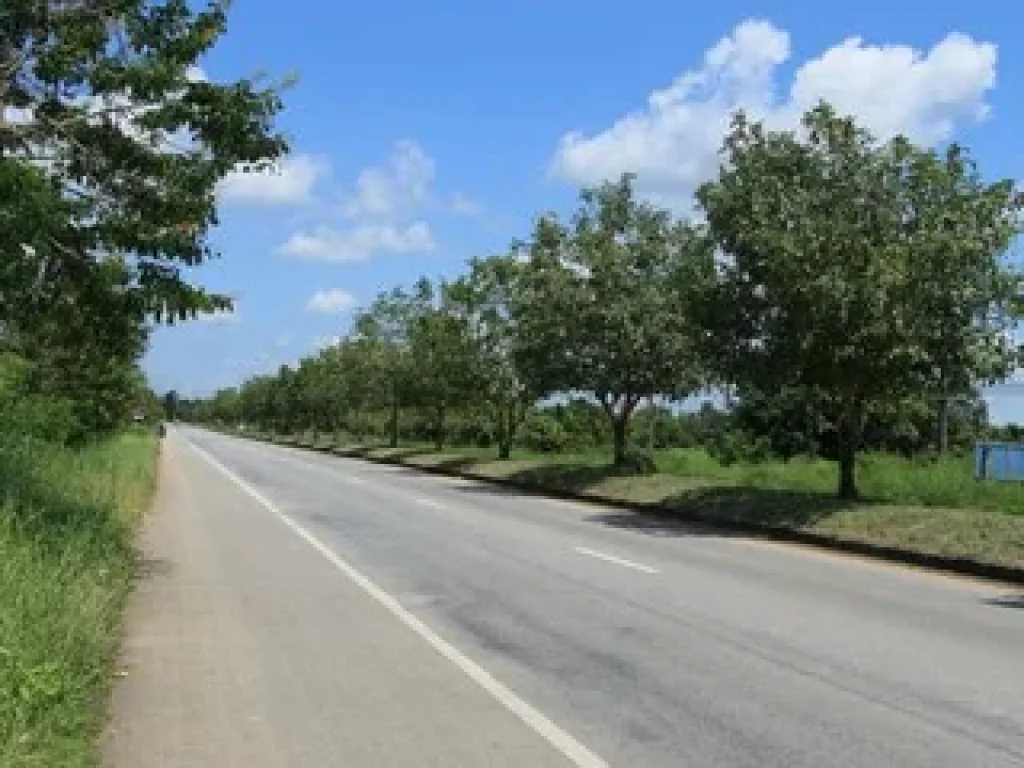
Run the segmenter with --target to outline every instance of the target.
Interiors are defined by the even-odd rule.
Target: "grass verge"
[[[0,445],[0,764],[6,768],[79,767],[99,765],[96,742],[103,723],[122,608],[131,583],[134,559],[133,538],[142,512],[148,504],[155,486],[157,439],[153,435],[135,431],[76,452],[6,436]]]
[[[493,451],[459,449],[437,452],[426,446],[405,446],[395,449],[367,446],[342,445],[335,449],[340,453],[399,461],[412,466],[441,468],[478,478],[503,481],[540,491],[566,492],[606,501],[653,506],[713,522],[752,524],[823,535],[926,554],[1024,568],[1024,484],[974,482],[968,458],[951,458],[933,462],[913,462],[890,456],[866,455],[858,465],[865,501],[847,503],[834,497],[835,465],[827,461],[803,460],[722,466],[701,450],[667,451],[657,454],[658,474],[644,477],[618,475],[603,455],[541,455],[518,451],[507,461],[493,460]],[[638,526],[636,517],[617,514],[600,517],[607,525]],[[312,447],[310,439],[292,438],[280,440],[293,445]],[[317,447],[332,448],[327,438],[321,438]]]

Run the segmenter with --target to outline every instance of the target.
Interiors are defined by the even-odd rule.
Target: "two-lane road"
[[[1013,589],[647,521],[595,506],[552,501],[482,485],[182,429],[168,435],[160,502],[146,544],[155,564],[130,609],[125,679],[118,688],[108,753],[114,765],[468,765],[939,767],[1024,765],[1024,606]]]

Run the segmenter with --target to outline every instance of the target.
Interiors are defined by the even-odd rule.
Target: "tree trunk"
[[[445,440],[445,427],[446,405],[442,404],[437,407],[435,425],[435,447],[438,452],[443,451]]]
[[[852,500],[858,498],[858,492],[856,482],[856,454],[860,443],[862,424],[862,412],[860,403],[853,403],[847,407],[839,425],[838,444],[839,475],[838,494],[839,498],[846,500]]]
[[[657,412],[655,406],[655,399],[653,395],[649,398],[650,416],[650,421],[648,437],[648,452],[653,457],[655,449],[656,441],[655,432],[656,434]]]
[[[510,456],[512,425],[512,413],[506,404],[502,403],[498,407],[497,427],[498,455],[499,460],[507,460]]]
[[[627,450],[627,443],[628,413],[621,413],[623,414],[613,416],[612,422],[613,436],[613,461],[616,466],[620,466],[625,463]]]
[[[846,500],[853,500],[857,498],[858,494],[856,483],[856,452],[847,446],[840,449],[839,462],[839,477],[838,494],[839,498]]]
[[[938,403],[937,422],[937,450],[940,455],[945,455],[948,451],[948,428],[949,402],[947,397],[943,394],[940,398]]]
[[[399,405],[396,393],[392,393],[391,404],[391,412],[389,428],[390,434],[389,444],[391,448],[397,448],[399,440]]]

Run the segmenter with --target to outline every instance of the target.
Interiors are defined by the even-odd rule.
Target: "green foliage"
[[[198,265],[214,254],[207,232],[216,223],[215,186],[222,177],[237,166],[254,167],[280,156],[286,146],[271,124],[281,105],[276,91],[247,80],[218,84],[199,76],[196,64],[225,30],[227,3],[217,0],[198,12],[183,0],[97,0],[93,2],[58,2],[54,0],[7,0],[0,15],[0,106],[19,109],[26,119],[0,123],[0,142],[4,163],[31,161],[75,211],[61,232],[45,231],[36,251],[44,258],[88,257],[92,265],[104,254],[131,254],[126,262],[131,288],[147,314],[170,319],[229,305],[227,298],[211,295],[186,281],[181,268]]]
[[[567,404],[558,403],[551,409],[569,437],[571,449],[579,451],[586,451],[608,445],[611,440],[611,428],[607,415],[599,404],[580,398],[573,398]]]
[[[770,457],[770,443],[766,437],[760,436],[734,429],[717,432],[706,446],[709,454],[724,466],[728,466],[739,463],[755,464],[765,461]]]
[[[738,115],[725,145],[726,162],[717,179],[698,191],[711,234],[725,255],[716,286],[704,295],[707,351],[722,379],[762,392],[795,391],[835,430],[840,468],[839,495],[855,496],[854,459],[869,414],[903,399],[935,392],[957,393],[976,381],[998,376],[1014,363],[1016,353],[1005,342],[1020,291],[1019,278],[1007,270],[1001,257],[1015,233],[1018,200],[1010,183],[983,185],[964,153],[954,146],[942,158],[899,139],[881,145],[855,124],[823,105],[806,114],[803,134],[775,133]],[[941,329],[936,331],[932,314],[942,313]]]
[[[559,453],[564,451],[569,443],[569,436],[562,425],[554,415],[545,409],[534,409],[527,414],[519,429],[519,443],[529,450],[541,453]]]
[[[332,348],[192,408],[200,419],[224,420],[225,403],[236,403],[242,419],[270,432],[345,432],[356,439],[433,440],[438,450],[448,441],[497,446],[499,457],[508,457],[517,427],[521,444],[543,452],[611,450],[616,464],[625,464],[630,451],[703,446],[730,467],[806,455],[838,461],[841,496],[856,495],[857,452],[883,450],[915,455],[934,447],[963,450],[985,433],[987,418],[977,388],[1002,379],[1019,361],[1009,337],[1023,304],[1021,276],[1009,268],[1004,254],[1017,231],[1021,201],[1011,182],[984,183],[965,150],[952,145],[940,153],[915,147],[901,137],[882,144],[823,104],[807,113],[800,133],[773,132],[739,114],[725,143],[721,173],[698,192],[704,223],[683,222],[664,209],[636,199],[631,176],[582,191],[579,207],[567,222],[552,213],[537,218],[530,241],[501,256],[472,260],[462,277],[383,292],[357,317],[351,332]],[[665,406],[705,387],[724,388],[730,407],[681,417]],[[547,397],[568,402],[525,414]]]
[[[531,400],[528,384],[516,363],[516,343],[520,332],[513,304],[521,289],[522,265],[511,255],[471,260],[469,274],[450,285],[448,291],[452,306],[459,314],[464,325],[468,343],[466,363],[469,376],[464,382],[464,396],[474,403],[482,404],[489,414],[501,458],[509,456],[513,436]]]
[[[657,471],[657,467],[656,460],[653,454],[641,450],[631,449],[625,455],[621,461],[615,464],[615,468],[616,474],[626,476],[647,476],[654,475]]]
[[[641,399],[655,395],[675,397],[688,395],[702,382],[704,371],[697,354],[698,329],[689,310],[711,277],[712,253],[707,241],[689,226],[674,221],[667,212],[635,199],[630,175],[618,181],[582,191],[582,203],[568,228],[551,214],[539,219],[530,245],[517,307],[521,329],[517,345],[521,368],[532,380],[534,390],[542,394],[571,391],[593,393],[607,414],[612,428],[615,462],[624,460],[629,419]]]

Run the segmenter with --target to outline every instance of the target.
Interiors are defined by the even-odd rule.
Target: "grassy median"
[[[0,762],[5,768],[98,766],[96,739],[102,728],[122,608],[131,583],[134,559],[133,538],[142,512],[149,503],[156,481],[157,438],[150,433],[134,432],[75,451],[6,436],[0,444]]]
[[[343,444],[335,448],[340,453],[390,459],[416,466],[437,466],[480,478],[507,481],[542,491],[565,491],[607,501],[650,504],[709,520],[749,523],[824,534],[933,554],[1024,567],[1024,483],[976,482],[969,457],[911,460],[889,455],[864,455],[859,459],[858,472],[863,501],[849,502],[835,498],[836,466],[830,461],[807,459],[723,466],[700,448],[663,451],[656,453],[657,474],[639,477],[617,474],[605,454],[547,455],[518,451],[507,461],[495,461],[493,449],[455,448],[438,452],[423,444],[396,448]],[[624,527],[646,524],[628,512],[598,515],[599,522]],[[308,436],[287,438],[282,441],[307,447],[313,443]],[[319,447],[334,447],[328,438],[320,437]]]

